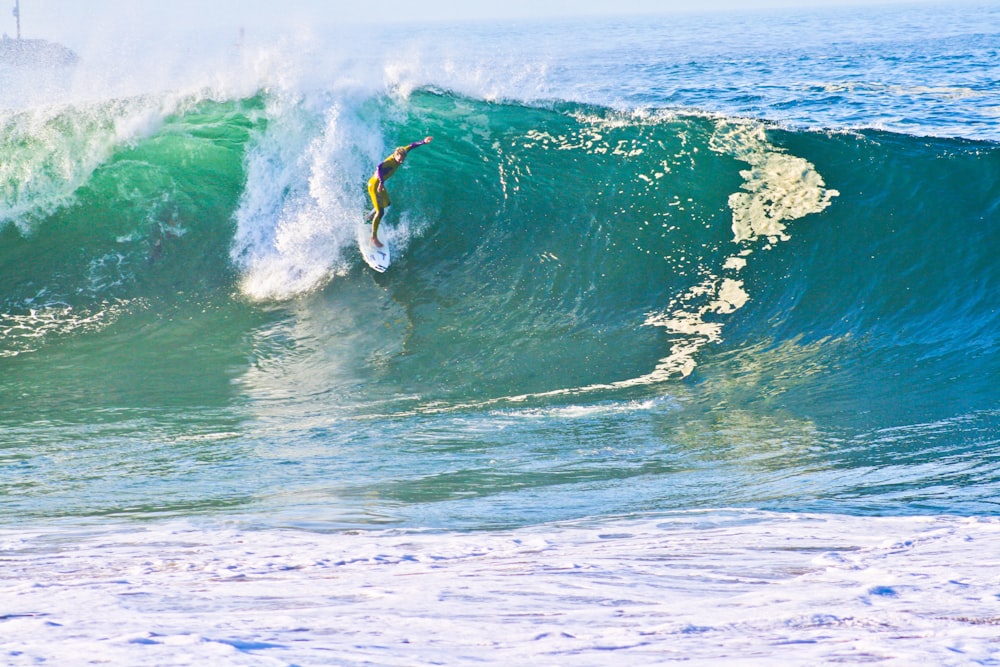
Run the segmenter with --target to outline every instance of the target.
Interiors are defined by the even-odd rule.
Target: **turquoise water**
[[[204,101],[168,118],[151,136],[113,151],[64,205],[40,220],[5,226],[4,396],[10,518],[221,511],[294,516],[296,521],[372,521],[442,527],[492,525],[497,505],[511,524],[590,515],[722,505],[896,513],[917,511],[990,513],[998,479],[989,464],[996,426],[997,228],[988,222],[996,209],[1000,156],[991,142],[920,138],[874,131],[847,134],[755,128],[767,147],[719,147],[734,122],[685,115],[641,116],[576,104],[550,109],[491,103],[434,91],[416,91],[403,100],[369,101],[392,145],[426,131],[438,143],[418,154],[393,190],[411,234],[390,274],[373,277],[346,243],[331,276],[287,299],[248,296],[238,254],[229,255],[240,216],[245,154],[264,142],[267,100]],[[822,179],[819,211],[784,221],[784,231],[734,241],[732,195],[746,191],[748,164],[773,181],[759,198],[765,209],[815,195],[765,160],[794,157]],[[745,304],[713,307],[724,280],[739,282]],[[282,265],[263,289],[297,283],[299,267]],[[874,469],[896,481],[858,484],[848,473]],[[682,364],[665,363],[677,345],[693,346]],[[746,262],[740,271],[725,268],[734,257]],[[304,504],[293,488],[319,497]],[[695,327],[677,313],[699,313]],[[349,217],[322,224],[354,225]],[[69,455],[72,467],[51,464]],[[360,212],[362,192],[349,205]]]
[[[211,86],[190,72],[142,84],[125,76],[88,95],[59,90],[37,103],[7,94],[0,121],[0,522],[13,546],[22,530],[73,543],[78,529],[125,540],[139,529],[183,543],[186,521],[209,531],[201,551],[239,560],[221,526],[241,526],[267,545],[279,535],[329,535],[347,554],[378,549],[352,530],[439,531],[442,541],[426,547],[450,552],[471,531],[490,545],[515,530],[575,543],[577,533],[557,522],[590,522],[625,540],[638,522],[703,511],[727,529],[703,553],[707,563],[748,535],[808,539],[819,515],[843,523],[843,534],[868,534],[868,519],[913,518],[892,531],[971,517],[992,527],[1000,484],[1000,357],[997,353],[1000,154],[995,84],[998,13],[986,4],[973,15],[955,8],[694,16],[664,21],[465,26],[442,41],[415,27],[399,57],[344,57],[350,49],[331,37],[273,53],[266,38],[234,54],[186,53],[214,73]],[[394,203],[382,229],[396,260],[384,276],[369,271],[356,251],[367,176],[391,147],[433,134],[389,184]],[[232,664],[254,664],[267,632],[249,632]],[[708,611],[717,600],[695,578],[677,589]],[[44,579],[51,565],[28,559],[19,580]],[[642,582],[619,553],[621,581]],[[499,577],[511,564],[500,560],[484,576]],[[0,71],[15,91],[21,72]],[[229,607],[205,605],[206,620]],[[786,640],[809,633],[791,623]],[[495,51],[471,48],[489,37]],[[9,593],[14,608],[31,598]]]

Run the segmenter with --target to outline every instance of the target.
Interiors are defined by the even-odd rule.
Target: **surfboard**
[[[382,239],[383,247],[379,248],[373,244],[370,237],[371,231],[371,226],[367,224],[362,224],[359,229],[358,234],[359,249],[365,262],[374,270],[380,273],[384,273],[389,267],[391,263],[391,255],[389,245],[385,238]]]

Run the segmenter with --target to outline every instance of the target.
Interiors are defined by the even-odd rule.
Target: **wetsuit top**
[[[396,160],[394,150],[393,154],[386,158],[377,168],[375,176],[376,180],[380,174],[383,182],[393,175],[397,169],[401,166],[401,163]],[[404,152],[408,153],[409,149],[404,147]]]

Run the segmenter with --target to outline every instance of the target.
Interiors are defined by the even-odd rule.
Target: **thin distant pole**
[[[16,19],[17,31],[17,39],[20,40],[21,38],[20,17],[19,0],[15,0],[15,6],[13,10],[13,14]]]

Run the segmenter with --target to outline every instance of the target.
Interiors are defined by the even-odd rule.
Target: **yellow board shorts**
[[[383,188],[382,192],[378,190],[378,180],[376,177],[372,177],[368,183],[368,190],[372,203],[376,210],[382,210],[390,205],[390,199],[387,190]]]

